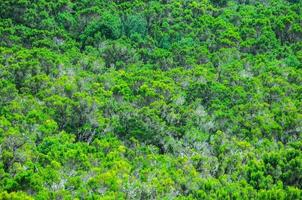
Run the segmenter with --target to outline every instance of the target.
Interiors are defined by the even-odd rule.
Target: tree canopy
[[[2,0],[0,7],[0,199],[174,199],[178,200],[205,199],[245,199],[298,200],[302,197],[302,0],[221,0],[168,0],[152,1],[96,0],[92,1],[50,0]]]

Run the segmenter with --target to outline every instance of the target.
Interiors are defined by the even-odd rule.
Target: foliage
[[[302,199],[302,84],[302,0],[266,0],[262,1],[246,0],[221,1],[217,0],[132,1],[116,0],[75,1],[67,0],[54,1],[2,0],[0,10],[0,199]]]

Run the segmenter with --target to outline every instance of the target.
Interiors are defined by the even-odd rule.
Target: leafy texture
[[[55,1],[1,0],[0,12],[0,199],[190,199],[302,199],[302,193],[302,33],[302,2],[298,0],[234,0],[230,1],[206,0],[195,1],[191,0],[133,1],[113,0],[77,1],[65,0]]]

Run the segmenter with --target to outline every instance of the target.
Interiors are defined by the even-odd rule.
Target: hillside
[[[302,198],[302,0],[161,0],[157,1],[137,0],[1,0],[0,5],[0,200],[49,199],[160,199],[191,200],[195,199],[232,200],[251,199],[274,200],[298,200]]]

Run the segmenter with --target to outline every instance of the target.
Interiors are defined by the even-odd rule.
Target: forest
[[[298,200],[302,198],[302,0],[68,0],[0,0],[0,200],[74,200],[112,200],[116,199],[145,200]]]

